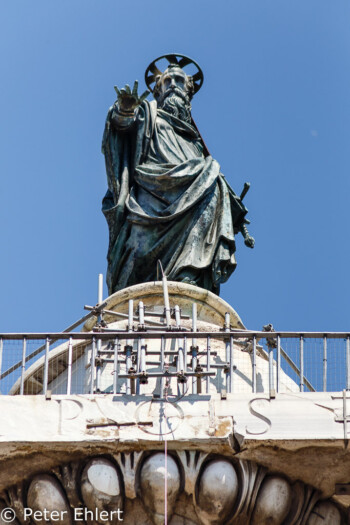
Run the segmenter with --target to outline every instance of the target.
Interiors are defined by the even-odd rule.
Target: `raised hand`
[[[147,90],[139,97],[137,92],[138,88],[138,82],[139,81],[135,80],[133,88],[131,92],[130,87],[131,86],[127,85],[123,88],[119,90],[117,86],[113,86],[118,96],[117,101],[119,112],[129,114],[133,114],[135,109],[146,99],[150,92]]]

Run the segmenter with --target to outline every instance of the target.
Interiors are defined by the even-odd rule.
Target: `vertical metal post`
[[[116,394],[118,393],[118,366],[119,348],[120,342],[119,344],[119,339],[117,336],[114,342],[114,360],[113,381],[113,393]]]
[[[101,355],[102,343],[101,338],[97,339],[97,358],[95,362],[96,364],[96,392],[100,393],[101,387],[101,374],[102,370],[101,363]]]
[[[94,388],[95,370],[96,350],[96,339],[97,338],[93,337],[92,342],[91,361],[90,366],[91,370],[90,377],[90,394],[94,394]]]
[[[24,379],[25,369],[26,349],[26,345],[27,341],[26,337],[23,338],[22,353],[22,360],[21,371],[20,390],[20,395],[23,395],[24,393]]]
[[[300,392],[304,392],[304,337],[302,336],[300,336]]]
[[[184,362],[183,349],[180,345],[178,348],[178,355],[177,364],[178,372],[183,373],[184,371]]]
[[[225,350],[226,350],[225,354],[227,370],[226,368],[226,391],[230,393],[231,383],[231,377],[232,373],[231,366],[231,361],[230,342],[230,338],[225,340]],[[230,315],[229,313],[225,313],[225,332],[230,332]]]
[[[188,337],[184,336],[183,341],[183,349],[184,367],[184,371],[186,374],[187,368],[187,338]]]
[[[67,376],[67,395],[70,395],[71,393],[72,370],[72,337],[69,338],[68,351],[68,357]]]
[[[210,372],[211,362],[210,364],[211,341],[210,336],[208,336],[207,339],[207,347],[206,366],[206,371],[209,372]],[[206,379],[206,393],[209,393],[210,389],[210,376],[207,376]]]
[[[280,337],[278,334],[277,339],[277,373],[276,388],[277,394],[280,390],[281,370],[281,352]]]
[[[270,396],[271,396],[274,390],[274,374],[273,363],[274,359],[273,352],[273,344],[271,344],[268,346],[269,350],[269,388]]]
[[[165,371],[165,339],[163,335],[161,338],[161,344],[160,363],[160,368],[162,373],[166,372]],[[160,382],[161,398],[164,394],[164,378],[162,375]]]
[[[0,341],[0,376],[1,378],[2,370],[2,365],[3,349],[3,339],[1,336]],[[1,391],[0,389],[0,393],[1,395]]]
[[[125,352],[126,350],[126,373],[128,373],[132,366],[132,356],[133,340],[127,338]],[[133,300],[129,300],[128,307],[128,332],[131,333],[133,329]],[[129,395],[131,394],[131,379],[127,377],[126,384],[126,394]]]
[[[192,371],[195,372],[197,368],[198,362],[198,354],[197,339],[193,337],[192,341],[192,345],[191,349],[192,355]],[[192,305],[192,331],[195,332],[197,331],[197,304],[194,302]],[[197,394],[197,378],[194,376],[192,379],[192,392],[193,394]]]
[[[346,369],[347,373],[346,382],[346,389],[349,390],[350,390],[350,336],[348,336],[346,342]]]
[[[232,335],[230,338],[230,373],[229,377],[230,381],[229,388],[229,392],[233,393],[234,381],[234,377],[233,373],[234,367],[234,354],[233,356],[234,348],[234,339]]]
[[[177,372],[184,375],[185,369],[184,345],[183,339],[178,338],[177,341],[178,352],[177,361]],[[181,328],[181,320],[180,309],[178,305],[175,305],[175,317],[176,327],[179,331]],[[184,393],[184,385],[182,385],[182,393]]]
[[[163,291],[165,306],[165,312],[166,322],[167,328],[169,328],[171,323],[170,308],[169,296],[168,292],[167,279],[164,273],[163,276],[163,280],[162,278],[163,287]]]
[[[45,350],[44,370],[43,385],[43,393],[45,396],[47,392],[48,382],[48,374],[49,360],[50,340],[47,336]]]
[[[96,391],[100,393],[101,383],[101,371],[102,373],[101,364],[101,359],[100,361],[101,355],[102,343],[101,339],[97,339],[97,356],[98,358],[96,366]],[[103,274],[99,274],[98,279],[98,304],[101,304],[103,300]],[[103,316],[101,312],[98,318],[98,323],[100,324],[102,322]]]
[[[144,338],[138,338],[138,372],[146,375],[146,347]],[[144,305],[141,300],[139,303],[139,320],[141,329],[143,329],[145,323],[144,316]],[[138,380],[138,384],[137,393],[140,393],[140,380]]]
[[[181,328],[181,322],[180,309],[178,305],[175,305],[175,316],[176,328],[179,329]]]
[[[348,418],[347,411],[347,392],[344,388],[343,393],[343,411],[344,429],[344,440],[347,440],[348,436],[347,427],[348,420],[346,419]]]
[[[327,390],[327,337],[328,336],[324,335],[323,340],[323,391],[326,392]]]
[[[256,336],[253,336],[253,346],[252,365],[252,392],[255,393],[256,393],[256,349]]]

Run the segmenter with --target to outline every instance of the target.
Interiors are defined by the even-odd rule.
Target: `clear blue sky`
[[[97,274],[106,272],[107,226],[100,209],[107,182],[100,148],[105,116],[115,97],[113,86],[139,80],[142,91],[145,67],[155,58],[169,51],[191,55],[201,66],[205,75],[203,88],[193,99],[193,116],[208,146],[234,190],[239,194],[246,180],[253,186],[245,199],[257,247],[249,251],[238,238],[238,268],[222,290],[222,297],[232,304],[249,328],[258,329],[270,321],[280,330],[349,330],[349,305],[350,83],[350,4],[348,0],[196,0],[123,2],[118,0],[13,0],[0,3],[1,96],[0,161],[1,176],[0,205],[1,235],[0,280],[1,299],[1,331],[60,331],[83,314],[83,305],[97,302]]]

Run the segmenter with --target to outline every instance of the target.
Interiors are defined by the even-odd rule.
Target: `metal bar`
[[[70,395],[71,393],[72,370],[72,352],[73,348],[72,342],[72,338],[69,339],[68,352],[68,357],[67,376],[67,395]]]
[[[346,370],[347,368],[346,389],[349,390],[350,390],[350,337],[349,335],[346,339]]]
[[[128,373],[131,368],[132,364],[132,360],[131,358],[133,346],[133,341],[130,337],[133,331],[133,300],[129,300],[128,307],[128,338],[126,342],[126,372]],[[126,388],[126,394],[131,395],[131,379],[127,379]]]
[[[278,335],[277,338],[277,373],[276,384],[276,388],[277,394],[280,390],[281,372],[281,352],[280,339],[280,335]]]
[[[196,335],[192,339],[192,345],[191,349],[192,357],[192,370],[195,371],[198,365],[198,351],[197,340]],[[197,330],[197,304],[194,302],[192,305],[192,331],[195,335]],[[195,377],[192,381],[192,391],[193,395],[198,393],[197,384],[197,380]]]
[[[138,341],[138,371],[143,374],[146,374],[146,352],[145,339],[141,337]],[[144,304],[141,300],[139,303],[139,318],[140,326],[143,327],[144,325]],[[138,383],[138,392],[139,394],[140,387],[140,383]]]
[[[326,392],[327,390],[327,338],[328,337],[324,336],[323,341],[323,391]]]
[[[194,303],[192,305],[192,332],[197,332],[197,305],[198,304]],[[197,346],[197,341],[195,337],[193,337],[192,342],[192,346],[195,347]]]
[[[92,311],[68,327],[58,336],[56,332],[56,337],[53,337],[54,334],[50,334],[50,339],[53,344],[56,341],[61,338],[64,339],[68,339],[71,335],[70,332],[94,315]],[[21,361],[20,361],[8,369],[2,374],[1,371],[1,366],[0,369],[0,380],[8,375],[17,369],[21,366]],[[26,363],[35,357],[42,352],[45,348],[45,344],[38,348],[33,352],[26,357]],[[27,334],[23,334],[23,337],[26,337],[30,339],[45,339],[48,334],[43,334],[39,337],[33,337],[38,334],[31,334],[31,336]],[[15,338],[11,337],[8,339],[22,339],[22,337],[17,337]],[[62,337],[62,334],[67,334],[69,337]]]
[[[226,369],[226,390],[228,393],[230,392],[231,380],[230,355],[230,338],[229,338],[225,340],[225,358],[227,366]],[[230,330],[230,315],[227,311],[225,314],[225,322],[224,329],[227,334]]]
[[[347,392],[344,388],[343,393],[343,410],[344,428],[344,439],[347,440],[347,433],[348,435],[347,428],[347,398],[346,394]]]
[[[270,344],[269,351],[269,387],[270,397],[274,390],[274,369],[273,365],[274,361],[273,350],[273,348]]]
[[[97,304],[103,304],[103,274],[100,273],[98,276],[98,291]],[[100,392],[101,388],[101,363],[98,358],[97,365],[95,361],[96,371],[96,392]],[[97,356],[100,357],[102,342],[99,337],[97,340]],[[99,326],[102,326],[103,316],[102,312],[100,309],[97,322]]]
[[[253,340],[253,345],[252,364],[252,392],[255,393],[256,393],[256,338],[254,335]]]
[[[91,367],[90,376],[90,394],[94,394],[94,378],[95,374],[94,373],[95,369],[96,351],[96,340],[94,336],[92,340],[91,360],[90,369]]]
[[[96,365],[96,392],[100,393],[101,387],[101,372],[102,372],[101,368],[100,353],[101,355],[102,342],[100,338],[98,338],[97,341],[97,355],[98,357]]]
[[[300,337],[300,392],[304,392],[304,340],[302,334]]]
[[[160,366],[161,372],[164,372],[165,370],[165,341],[164,337],[161,337],[161,343],[160,362]],[[160,386],[161,394],[161,398],[164,394],[164,377],[162,377],[161,380]]]
[[[234,364],[234,341],[232,335],[230,338],[230,391],[232,394],[234,387],[234,375],[233,373],[235,365]]]
[[[183,344],[184,362],[184,372],[188,371],[187,370],[187,357],[188,353],[187,338],[188,337],[184,336],[183,340]]]
[[[129,317],[128,314],[123,313],[114,311],[112,310],[104,309],[101,312],[102,314],[106,314],[126,319]],[[152,320],[153,319],[147,319],[147,322],[155,325],[164,327],[164,323]],[[146,311],[145,316],[149,316],[152,314],[147,312]],[[84,307],[87,309],[93,309],[96,307]],[[138,320],[136,316],[134,316],[134,320]],[[160,317],[161,317],[161,314],[155,314]]]
[[[166,328],[164,324],[161,323],[157,326],[152,326],[145,324],[142,331],[146,331],[150,330],[163,332],[165,330],[169,331],[172,330],[172,327]],[[94,328],[93,330],[96,334],[96,332],[101,333],[115,333],[115,329],[112,329],[104,327],[100,327],[98,328]],[[189,329],[185,327],[181,327],[180,331],[183,332],[187,332],[191,331]],[[118,332],[124,332],[127,330],[123,329],[118,329]],[[141,330],[136,330],[137,333]]]
[[[133,317],[134,319],[133,312],[133,301],[131,298],[128,303],[128,327],[129,337],[127,341],[127,345],[132,345],[132,343],[130,340],[130,335],[132,334],[133,330]]]
[[[45,395],[47,394],[48,380],[49,357],[50,344],[50,340],[48,336],[46,339],[45,352],[44,369],[43,388],[43,394]]]
[[[210,369],[211,365],[210,361],[211,349],[211,340],[209,335],[207,338],[207,352],[206,363],[207,373],[210,373]],[[210,389],[210,376],[207,376],[206,379],[206,393],[209,393]]]
[[[21,370],[20,389],[20,395],[23,395],[24,393],[24,381],[25,367],[26,349],[26,345],[27,341],[26,337],[23,338],[22,355],[22,366]]]
[[[176,328],[178,329],[182,328],[181,327],[180,309],[178,305],[175,305],[175,316]]]
[[[158,372],[150,372],[149,374],[148,372],[148,377],[178,377],[178,373],[176,372],[164,372],[163,374]],[[137,379],[142,375],[138,373],[134,373],[136,374],[119,374],[119,378],[125,378],[129,377],[130,378]],[[204,377],[208,376],[215,376],[216,374],[215,372],[211,372],[209,373],[205,372],[201,372],[200,375]],[[188,377],[197,377],[199,373],[187,372],[186,375]]]
[[[167,281],[165,274],[163,274],[163,280],[162,278],[163,287],[163,291],[165,307],[165,311],[166,323],[167,327],[170,327],[171,321],[171,317],[170,306],[168,290]]]
[[[147,356],[150,355],[159,356],[161,352],[157,351],[153,350],[154,351],[147,349]],[[168,350],[170,351],[164,351],[164,355],[176,356],[177,352],[173,350]],[[102,350],[101,354],[104,355],[114,354],[114,350]],[[197,353],[198,356],[206,356],[207,354],[206,350]],[[211,351],[211,356],[217,356],[219,352],[215,351]],[[101,357],[102,362],[106,358],[102,357]],[[120,359],[119,362],[121,362]],[[158,363],[159,365],[159,360]],[[222,365],[225,366],[227,365]]]
[[[177,338],[177,343],[178,352],[177,363],[177,370],[180,375],[184,374],[185,370],[185,365],[186,359],[184,351],[184,339]],[[178,305],[175,305],[174,312],[175,312],[175,316],[176,328],[180,330],[181,328],[181,322],[180,309]],[[179,385],[178,384],[181,394],[184,394],[185,390],[185,384]]]
[[[283,349],[284,348],[280,347],[281,355],[293,370],[296,374],[300,376],[300,370],[297,366],[293,361]],[[310,391],[314,392],[316,391],[315,389],[310,382],[306,379],[304,374],[304,384]]]
[[[118,365],[119,347],[120,343],[119,342],[119,338],[116,338],[114,342],[114,361],[113,380],[113,393],[116,394],[118,393]]]
[[[0,333],[0,338],[7,340],[22,340],[24,336],[29,340],[37,339],[38,340],[45,340],[48,336],[52,343],[54,339],[68,340],[70,336],[74,339],[91,340],[91,333],[87,332],[42,332],[38,333],[30,332],[20,333]],[[325,334],[328,339],[345,339],[350,336],[350,332],[279,332],[279,335],[284,338],[299,338],[302,333],[304,339],[311,338],[323,338]],[[269,334],[263,331],[236,330],[232,329],[229,334],[238,339],[246,338],[251,340],[254,336],[257,338],[276,338],[276,333]],[[190,331],[186,333],[187,337],[193,337],[206,338],[209,334],[218,338],[227,338],[227,333],[210,331],[196,332]],[[183,335],[181,332],[171,331],[171,332],[164,330],[164,335],[157,332],[147,332],[147,337],[152,338],[159,338],[160,335],[171,338]],[[103,332],[99,333],[102,340],[109,340],[112,334],[125,336],[125,331],[119,329],[105,334]],[[138,337],[136,330],[130,337],[134,339]]]

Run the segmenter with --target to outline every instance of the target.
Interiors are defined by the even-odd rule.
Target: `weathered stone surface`
[[[114,509],[123,509],[123,500],[118,473],[115,466],[109,460],[102,458],[95,458],[88,462],[83,471],[81,479],[81,491],[84,502],[87,508],[93,511],[97,509],[108,512]]]
[[[197,309],[198,319],[204,322],[213,324],[222,327],[224,323],[226,311],[230,314],[232,327],[239,329],[245,329],[242,321],[237,313],[226,301],[209,291],[199,287],[184,283],[167,281],[170,304],[179,306],[184,314],[192,315],[192,302],[197,303]],[[122,313],[128,314],[128,300],[143,301],[146,308],[153,309],[159,307],[164,307],[164,303],[163,286],[162,282],[157,281],[155,282],[138,284],[121,290],[109,296],[106,300],[107,301],[106,310],[115,310]],[[93,317],[86,322],[84,329],[89,332],[96,323],[97,317]],[[106,314],[104,319],[108,324],[115,321],[115,317]]]
[[[341,525],[341,518],[339,510],[337,509],[335,505],[329,502],[321,502],[316,504],[307,522],[307,525]]]
[[[33,515],[31,517],[37,525],[45,524],[54,525],[57,521],[54,517],[53,513],[57,513],[56,518],[60,518],[60,522],[64,525],[72,525],[70,509],[64,493],[58,481],[52,476],[44,474],[34,477],[30,484],[27,495],[27,503],[29,508],[33,510]],[[36,519],[36,511],[40,517]],[[47,511],[47,518],[45,518],[45,511]]]
[[[156,453],[147,458],[141,467],[140,480],[140,492],[143,503],[149,516],[155,525],[163,525],[165,513],[165,489],[167,496],[167,519],[169,520],[174,512],[176,500],[179,494],[180,486],[180,473],[177,465],[173,458],[163,453]],[[165,479],[166,481],[166,490],[165,487]]]
[[[292,499],[292,490],[290,485],[286,479],[278,476],[272,476],[265,479],[259,491],[252,518],[251,525],[277,525],[282,524],[288,513]]]
[[[284,473],[293,480],[299,479],[308,484],[316,485],[326,498],[334,493],[334,483],[347,483],[350,469],[350,456],[344,448],[344,425],[335,420],[335,412],[341,408],[341,400],[333,399],[330,393],[277,395],[276,399],[270,400],[264,395],[228,394],[226,400],[221,400],[219,395],[208,397],[199,395],[182,399],[177,404],[183,417],[173,419],[179,423],[173,433],[167,436],[170,447],[185,450],[190,442],[192,448],[212,453],[232,453],[234,447],[241,458],[254,460],[273,471]],[[40,469],[40,465],[52,466],[56,461],[67,461],[70,455],[93,455],[92,446],[100,453],[113,449],[118,442],[118,452],[157,445],[161,448],[163,439],[159,434],[159,411],[156,420],[141,421],[137,419],[140,406],[152,405],[150,397],[144,396],[127,396],[98,395],[92,396],[55,396],[49,401],[42,396],[0,396],[0,459],[2,466],[0,473],[0,488],[17,481],[19,473],[16,464],[21,464],[21,472],[28,472],[32,469]],[[213,435],[209,434],[210,421],[215,422]],[[99,426],[103,415],[106,426]],[[152,434],[153,423],[158,430]],[[239,450],[237,439],[242,443]],[[255,413],[250,412],[252,407],[256,409]],[[142,419],[146,419],[146,414],[142,413]],[[268,418],[268,423],[260,417]]]
[[[236,471],[229,461],[219,460],[215,460],[206,465],[200,477],[197,491],[198,493],[196,511],[202,523],[206,525],[218,525],[224,522],[229,516],[233,508],[239,489],[239,484]]]
[[[232,525],[294,525],[298,524],[317,525],[320,517],[329,525],[344,525],[344,515],[332,501],[320,501],[320,492],[313,487],[289,480],[253,462],[216,454],[204,454],[199,450],[193,455],[190,450],[179,452],[175,450],[163,452],[147,449],[141,454],[117,452],[57,465],[54,469],[24,478],[16,485],[9,486],[0,493],[0,511],[5,512],[5,507],[14,512],[21,525],[26,525],[29,510],[35,523],[58,521],[67,524],[84,520],[89,525],[96,523],[110,525],[122,521],[128,525],[145,524],[163,525],[166,521],[173,525],[218,525],[225,523]],[[130,498],[124,495],[125,473],[128,477]],[[190,476],[190,483],[185,479]]]

